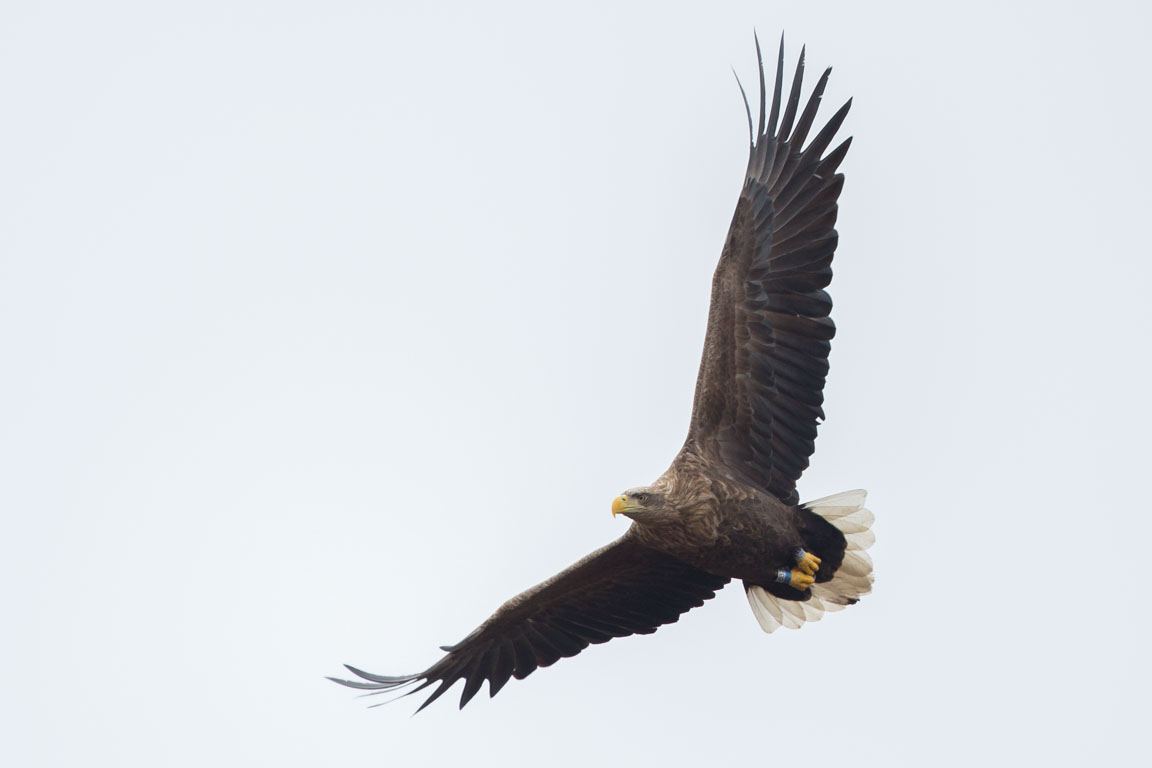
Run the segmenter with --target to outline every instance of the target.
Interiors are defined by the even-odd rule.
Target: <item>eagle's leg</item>
[[[809,576],[814,577],[821,563],[821,559],[807,552],[801,548],[797,548],[795,555],[798,569]]]
[[[804,591],[814,583],[814,576],[808,574],[796,568],[791,570],[781,569],[778,572],[776,581],[789,586],[800,591]]]
[[[822,560],[801,548],[797,548],[793,553],[797,566],[791,570],[779,569],[776,582],[786,584],[799,591],[803,591],[812,586],[815,580],[815,575]]]

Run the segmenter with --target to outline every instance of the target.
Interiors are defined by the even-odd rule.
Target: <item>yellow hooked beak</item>
[[[631,506],[627,496],[622,495],[615,498],[612,504],[611,509],[613,517],[625,512]]]

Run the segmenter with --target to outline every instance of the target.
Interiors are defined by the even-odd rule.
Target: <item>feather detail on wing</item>
[[[769,117],[765,119],[766,86],[762,59],[760,63],[760,109],[744,184],[714,280],[705,346],[686,448],[717,459],[786,503],[797,503],[796,482],[808,465],[820,420],[828,354],[835,327],[829,316],[833,301],[824,289],[831,281],[831,261],[837,244],[836,221],[843,176],[835,172],[847,153],[851,138],[824,155],[852,103],[845,103],[806,145],[831,69],[821,75],[803,110],[799,111],[804,62],[802,50],[786,103],[782,104],[783,50],[782,40]]]
[[[613,638],[655,632],[659,626],[677,621],[680,615],[710,599],[729,579],[709,574],[645,546],[627,535],[591,554],[554,577],[508,601],[483,624],[457,645],[441,648],[448,654],[422,673],[400,676],[375,675],[350,666],[346,667],[362,680],[329,679],[350,687],[380,693],[399,690],[416,683],[405,695],[439,684],[417,711],[431,704],[459,680],[465,680],[459,707],[468,704],[487,679],[492,697],[513,677],[521,680],[540,667],[548,667],[562,657],[574,656],[591,644],[603,643]]]

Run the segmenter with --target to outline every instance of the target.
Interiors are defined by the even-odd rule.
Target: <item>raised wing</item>
[[[751,147],[746,179],[714,278],[705,347],[698,378],[691,425],[685,448],[720,461],[786,503],[797,503],[796,481],[808,465],[820,421],[828,354],[835,327],[829,315],[833,302],[823,289],[831,282],[831,261],[837,244],[837,203],[844,177],[836,172],[848,149],[851,138],[823,155],[847,114],[851,101],[841,107],[805,148],[830,71],[824,71],[797,120],[805,56],[802,50],[782,118],[780,114],[784,62],[781,44],[770,115],[765,120],[766,90],[763,65],[757,40],[760,75],[759,125],[753,137],[751,109],[748,113]]]
[[[677,621],[680,615],[712,598],[729,579],[709,574],[645,546],[628,534],[596,551],[554,577],[512,598],[459,644],[443,648],[448,654],[422,673],[402,676],[382,676],[346,667],[363,681],[328,678],[335,682],[358,689],[387,693],[418,682],[406,695],[440,683],[417,711],[422,710],[446,692],[458,679],[466,681],[460,700],[461,709],[479,690],[485,679],[492,697],[513,677],[521,679],[561,658],[574,656],[591,644],[603,643],[615,637],[654,633],[659,626]]]

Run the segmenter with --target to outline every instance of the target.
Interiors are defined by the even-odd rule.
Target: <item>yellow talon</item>
[[[791,570],[791,578],[789,584],[792,588],[802,591],[813,585],[814,581],[813,575],[808,574],[798,569]]]
[[[821,559],[806,551],[797,565],[798,569],[807,575],[814,577],[819,568]]]

